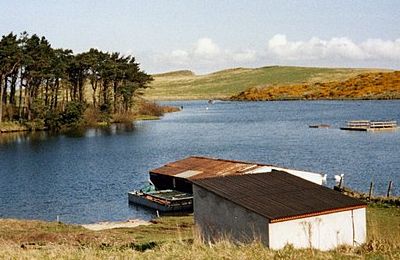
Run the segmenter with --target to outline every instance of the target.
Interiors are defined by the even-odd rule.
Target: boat
[[[150,208],[155,209],[162,212],[188,212],[193,210],[193,196],[194,195],[174,190],[169,189],[165,190],[154,190],[146,191],[142,190],[130,192],[128,194],[129,203],[131,203],[143,206]]]
[[[347,121],[346,126],[339,129],[343,130],[360,131],[366,131],[393,130],[397,129],[397,121],[393,120],[381,120],[377,121],[363,120],[353,120],[351,121]]]

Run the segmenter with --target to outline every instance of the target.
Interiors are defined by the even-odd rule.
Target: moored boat
[[[192,211],[193,207],[193,196],[194,195],[174,190],[169,189],[167,190],[139,191],[128,192],[129,203],[137,204],[146,207],[155,209],[159,211],[165,212],[169,212],[180,211],[178,212],[187,211]]]

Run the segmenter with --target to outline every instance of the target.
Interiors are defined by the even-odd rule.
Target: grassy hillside
[[[258,243],[246,245],[236,245],[226,241],[222,241],[213,245],[203,244],[195,235],[192,216],[182,217],[163,217],[156,220],[152,225],[99,231],[91,231],[78,226],[52,222],[13,220],[0,220],[0,259],[138,259],[290,259],[370,259],[400,259],[400,207],[369,206],[367,212],[368,243],[355,248],[343,247],[327,252],[307,249],[297,250],[289,246],[281,250],[270,250]]]
[[[341,81],[355,76],[361,73],[383,71],[376,69],[347,69],[325,68],[295,67],[272,66],[252,69],[246,68],[240,68],[225,70],[205,75],[196,75],[189,71],[179,71],[154,75],[154,80],[151,84],[151,88],[144,91],[144,97],[149,99],[158,100],[198,99],[213,99],[228,98],[251,87],[280,84],[297,84],[336,81]]]
[[[279,85],[259,87],[252,87],[232,97],[231,100],[291,100],[338,99],[400,99],[400,71],[393,72],[364,73],[343,81],[320,82],[303,84],[287,85]]]

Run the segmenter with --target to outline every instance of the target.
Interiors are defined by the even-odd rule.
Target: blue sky
[[[82,52],[94,47],[107,51],[114,51],[134,55],[141,64],[143,69],[152,73],[183,69],[191,69],[198,73],[205,73],[221,69],[241,66],[252,67],[271,65],[295,65],[341,67],[382,67],[400,69],[400,1],[337,0],[301,1],[181,1],[104,1],[61,1],[10,1],[0,0],[0,33],[4,35],[10,32],[19,33],[25,31],[45,36],[56,47],[68,48],[76,52]]]

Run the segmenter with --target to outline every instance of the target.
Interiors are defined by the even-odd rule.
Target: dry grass
[[[161,116],[164,114],[162,106],[161,106],[154,102],[144,102],[144,101],[140,103],[138,108],[137,110],[137,114],[142,115]]]
[[[33,245],[42,246],[50,244],[55,245],[81,246],[98,247],[116,247],[121,248],[138,246],[152,242],[157,243],[168,241],[172,241],[178,238],[187,239],[192,238],[193,216],[186,216],[184,217],[163,217],[156,220],[150,226],[145,225],[134,228],[121,228],[98,231],[90,231],[78,225],[73,225],[54,222],[49,222],[29,220],[0,219],[0,241],[19,244],[20,246],[27,245]]]
[[[373,204],[367,208],[368,235],[368,239],[372,241],[387,241],[387,245],[400,247],[400,207],[392,207]]]
[[[137,115],[133,112],[127,111],[129,112],[121,113],[117,113],[113,115],[112,120],[115,123],[130,123],[134,121],[136,119]]]
[[[114,248],[73,247],[66,245],[48,245],[40,247],[21,248],[18,244],[12,243],[5,244],[0,242],[2,245],[0,252],[0,259],[106,259],[186,259],[190,260],[195,259],[298,259],[392,259],[399,259],[400,255],[400,250],[386,249],[385,245],[381,243],[370,244],[359,248],[341,247],[333,251],[323,252],[317,250],[307,249],[295,249],[291,246],[287,246],[280,250],[270,250],[261,244],[256,242],[246,245],[241,245],[233,244],[227,241],[222,241],[212,245],[208,245],[197,242],[192,243],[183,241],[169,242],[145,251],[139,251],[132,248],[126,248],[122,249]]]
[[[180,111],[180,108],[172,106],[162,106],[154,102],[143,100],[137,103],[139,104],[137,105],[135,110],[137,115],[140,116],[156,116],[158,117],[162,116],[166,113],[168,113]]]
[[[0,123],[0,133],[13,132],[23,131],[27,131],[29,130],[28,127],[18,122],[8,121],[10,122],[4,122]]]
[[[13,243],[9,243],[5,244],[0,241],[2,247],[0,250],[0,259],[61,259],[131,259],[136,259],[139,255],[139,253],[132,249],[119,250],[113,249],[100,249],[89,247],[76,247],[65,245],[54,245],[38,246],[34,246],[27,248],[22,248],[17,244]]]
[[[396,207],[373,206],[368,207],[367,217],[368,233],[368,242],[359,247],[340,247],[332,251],[322,252],[317,250],[305,249],[299,250],[287,245],[283,250],[271,250],[256,242],[249,244],[234,244],[226,240],[221,241],[214,244],[203,244],[200,239],[194,237],[193,216],[179,217],[162,217],[149,226],[98,231],[90,231],[78,226],[36,221],[0,220],[0,259],[138,259],[290,259],[400,259],[400,208]]]
[[[99,115],[100,113],[98,110],[91,107],[88,107],[85,111],[83,115],[83,119],[86,125],[91,126],[96,126],[101,120]]]

